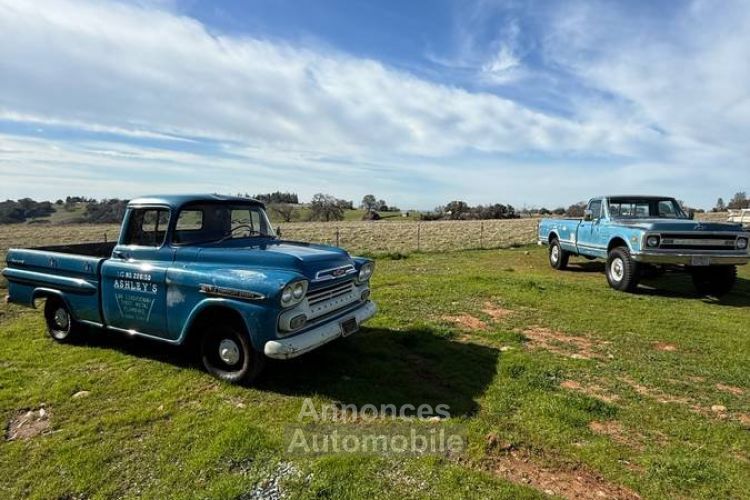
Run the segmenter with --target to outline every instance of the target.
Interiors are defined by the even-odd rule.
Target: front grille
[[[308,302],[311,307],[320,303],[328,301],[348,294],[352,292],[354,287],[353,281],[349,280],[349,281],[323,287],[308,291],[307,296]]]
[[[683,234],[668,234],[662,235],[660,249],[675,250],[715,250],[719,251],[734,250],[736,247],[736,235],[716,234],[708,234],[704,235],[692,233],[687,233]]]

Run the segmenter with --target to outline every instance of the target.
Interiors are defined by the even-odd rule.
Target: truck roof
[[[671,196],[647,195],[605,195],[601,196],[597,196],[591,199],[605,198],[607,199],[618,198],[628,198],[651,199],[673,199],[676,197]]]
[[[206,202],[206,203],[225,202],[232,202],[259,205],[265,205],[258,200],[251,198],[214,194],[184,194],[182,195],[151,195],[137,198],[129,201],[128,207],[143,205],[165,205],[173,209],[177,209],[187,204]]]

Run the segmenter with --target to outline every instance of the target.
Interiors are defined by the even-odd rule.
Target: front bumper
[[[706,258],[710,258],[710,265],[746,265],[750,259],[750,254],[727,253],[689,252],[647,252],[632,253],[632,259],[638,262],[651,264],[676,265],[684,265],[689,266],[693,264],[693,259],[697,258],[701,259]]]
[[[371,301],[367,301],[357,308],[336,319],[323,324],[313,329],[288,338],[268,341],[264,347],[264,354],[268,357],[276,359],[288,359],[296,357],[315,349],[343,335],[340,322],[354,317],[359,325],[372,317],[377,311],[376,305]]]

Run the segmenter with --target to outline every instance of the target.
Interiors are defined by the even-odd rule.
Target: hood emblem
[[[343,276],[344,275],[348,272],[347,271],[345,268],[338,268],[340,269],[336,269],[331,272],[332,276],[337,277]]]

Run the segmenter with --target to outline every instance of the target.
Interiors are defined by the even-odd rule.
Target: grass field
[[[40,313],[2,305],[0,320],[0,413],[6,423],[43,407],[37,436],[0,443],[0,497],[78,498],[109,497],[259,498],[264,494],[308,498],[518,498],[553,494],[570,497],[742,498],[750,489],[750,270],[743,267],[737,292],[721,301],[696,297],[684,276],[668,275],[633,295],[611,292],[597,263],[576,263],[568,273],[549,270],[543,248],[527,248],[413,255],[401,260],[380,259],[372,287],[382,312],[361,332],[294,361],[271,363],[256,388],[229,387],[210,378],[179,350],[103,332],[92,332],[84,346],[60,346],[45,337]],[[440,456],[358,455],[288,456],[283,449],[285,428],[295,424],[305,397],[319,404],[449,404],[452,418],[420,425],[465,427],[469,445],[465,452]],[[387,427],[388,421],[333,423],[362,429]]]

